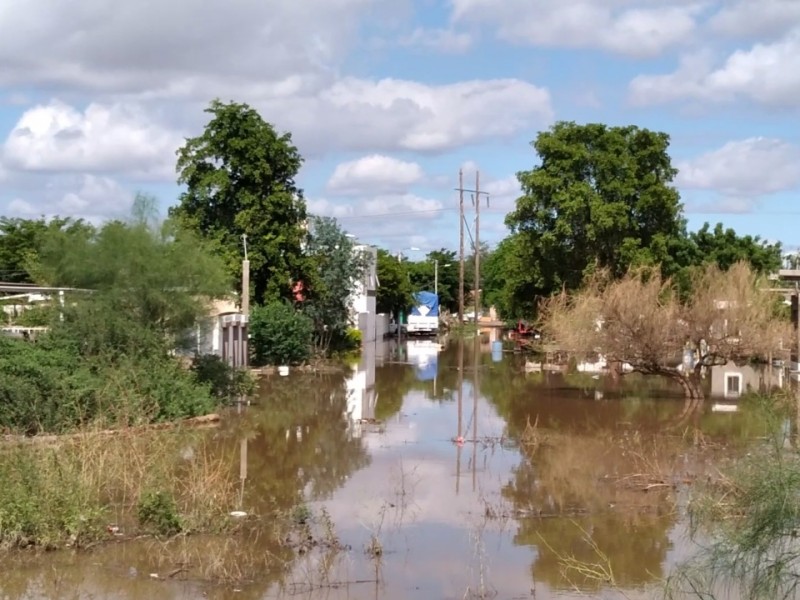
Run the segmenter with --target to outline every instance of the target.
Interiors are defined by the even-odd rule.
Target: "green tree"
[[[89,289],[107,305],[108,309],[134,319],[144,328],[163,334],[179,334],[194,325],[197,318],[204,313],[208,298],[223,296],[228,290],[224,265],[194,233],[181,228],[169,220],[161,224],[148,223],[143,215],[138,215],[133,222],[110,221],[97,230],[52,230],[42,245],[39,256],[40,278],[49,285]],[[141,207],[152,202],[150,198],[139,196],[136,203]]]
[[[212,115],[202,135],[188,139],[178,153],[177,170],[178,182],[187,186],[177,206],[169,212],[189,228],[218,243],[220,250],[235,283],[239,285],[243,252],[243,234],[247,236],[248,255],[251,267],[252,294],[255,302],[261,304],[270,299],[290,297],[293,281],[304,280],[305,268],[302,247],[305,231],[306,207],[302,190],[297,187],[295,180],[303,159],[287,133],[281,135],[252,108],[246,104],[221,102],[215,99],[206,111]]]
[[[459,281],[458,266],[458,258],[456,252],[442,249],[429,252],[425,260],[412,263],[408,263],[410,279],[414,291],[434,291],[436,286],[436,265],[438,260],[438,293],[441,306],[452,312],[458,311],[458,285]]]
[[[355,245],[333,218],[313,216],[309,221],[309,232],[306,251],[313,274],[309,279],[308,299],[302,304],[303,312],[313,320],[317,350],[321,352],[339,348],[347,339],[347,330],[352,327],[351,316],[353,296],[360,283],[364,282],[369,264],[369,255],[356,249]]]
[[[0,280],[15,283],[33,283],[37,274],[33,272],[41,246],[49,232],[58,231],[68,232],[85,231],[92,231],[92,226],[80,220],[73,220],[69,218],[54,218],[48,221],[43,217],[35,220],[14,218],[0,217]]]
[[[376,303],[378,312],[396,315],[401,311],[407,310],[413,300],[411,283],[409,279],[408,267],[406,262],[402,262],[385,250],[379,249],[377,255],[377,264],[378,286]]]
[[[507,225],[524,240],[517,249],[528,254],[522,262],[530,272],[525,289],[515,291],[519,303],[523,294],[545,297],[564,286],[568,289],[577,289],[588,274],[599,268],[609,269],[615,277],[623,276],[631,265],[659,264],[668,259],[671,243],[685,235],[685,226],[679,194],[671,184],[676,173],[668,154],[669,135],[632,126],[612,127],[601,124],[578,125],[572,122],[559,122],[548,131],[539,134],[533,145],[542,163],[531,170],[518,173],[523,194],[517,201],[515,210],[506,217]]]
[[[308,359],[311,352],[313,333],[313,321],[287,302],[276,300],[266,305],[253,307],[249,325],[254,361],[256,365],[292,365],[301,363]]]
[[[484,304],[496,307],[501,317],[507,319],[530,317],[535,312],[537,287],[536,266],[529,263],[530,252],[525,249],[526,239],[519,234],[511,234],[499,243],[496,249],[490,253],[482,264],[482,283]]]
[[[695,255],[692,260],[693,264],[716,263],[719,268],[726,270],[738,262],[743,261],[748,262],[753,270],[760,274],[770,274],[778,271],[781,265],[781,243],[770,243],[757,236],[738,236],[734,230],[730,228],[725,229],[721,223],[717,223],[713,230],[706,222],[700,230],[690,233],[689,238]]]

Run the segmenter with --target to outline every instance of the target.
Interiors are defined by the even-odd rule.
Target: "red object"
[[[301,281],[297,281],[293,286],[292,291],[295,301],[299,302],[303,302],[305,299],[304,289],[305,291],[304,283]]]

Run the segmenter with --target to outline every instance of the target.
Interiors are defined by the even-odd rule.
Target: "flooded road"
[[[652,597],[669,570],[692,551],[683,509],[693,482],[724,456],[734,455],[749,441],[765,434],[765,424],[745,408],[709,401],[689,414],[679,391],[660,381],[627,377],[619,383],[585,373],[524,373],[525,358],[508,352],[501,355],[467,341],[441,349],[428,341],[370,346],[345,374],[293,374],[266,378],[252,405],[232,413],[221,429],[208,432],[241,481],[236,509],[257,515],[284,514],[297,526],[291,533],[277,525],[226,536],[187,536],[165,541],[146,539],[107,544],[79,553],[59,552],[36,557],[23,552],[3,559],[0,598],[349,598],[400,599]]]

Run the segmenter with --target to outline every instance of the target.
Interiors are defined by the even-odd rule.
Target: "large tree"
[[[35,271],[38,255],[45,240],[51,232],[88,232],[92,230],[92,226],[83,221],[56,217],[48,220],[43,217],[38,219],[28,219],[0,217],[0,280],[8,282],[21,283],[33,283],[37,275]]]
[[[297,187],[295,180],[303,160],[288,133],[280,134],[252,108],[246,104],[214,100],[206,111],[213,116],[201,135],[187,140],[177,153],[178,182],[187,185],[179,204],[169,212],[188,227],[217,242],[235,282],[239,282],[243,252],[243,235],[247,236],[253,297],[258,304],[270,299],[290,296],[293,282],[304,278],[305,266],[302,249],[305,232],[306,207],[302,190]]]
[[[525,249],[529,280],[526,286],[528,292],[542,298],[563,287],[574,290],[580,286],[586,275],[598,269],[607,269],[616,277],[622,276],[631,265],[659,264],[668,258],[671,244],[684,235],[685,228],[679,194],[671,184],[676,173],[668,154],[669,135],[632,126],[612,127],[601,124],[580,125],[572,122],[558,122],[549,131],[541,132],[533,144],[542,164],[517,174],[523,192],[506,221],[512,232],[519,234],[522,241],[518,249]]]
[[[308,299],[302,302],[303,311],[313,320],[317,351],[324,352],[336,348],[338,342],[345,340],[347,331],[352,325],[351,316],[353,296],[360,282],[364,281],[370,259],[369,255],[356,249],[355,245],[332,217],[315,217],[310,218],[308,239],[306,251],[313,269],[308,284]]]
[[[411,284],[407,264],[383,249],[378,249],[377,265],[378,285],[376,302],[378,312],[395,315],[408,309],[413,300]]]

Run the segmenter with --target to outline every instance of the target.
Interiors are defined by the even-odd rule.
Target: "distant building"
[[[367,245],[356,245],[353,251],[366,254],[368,263],[362,278],[358,281],[351,297],[351,324],[361,331],[362,342],[373,342],[378,339],[382,339],[385,333],[383,323],[383,319],[379,319],[377,313],[377,289],[379,284],[377,274],[377,248]]]
[[[768,392],[776,388],[784,388],[785,372],[783,368],[764,366],[755,367],[749,364],[737,365],[732,361],[724,365],[711,367],[711,396],[729,399],[735,399],[748,392]]]

